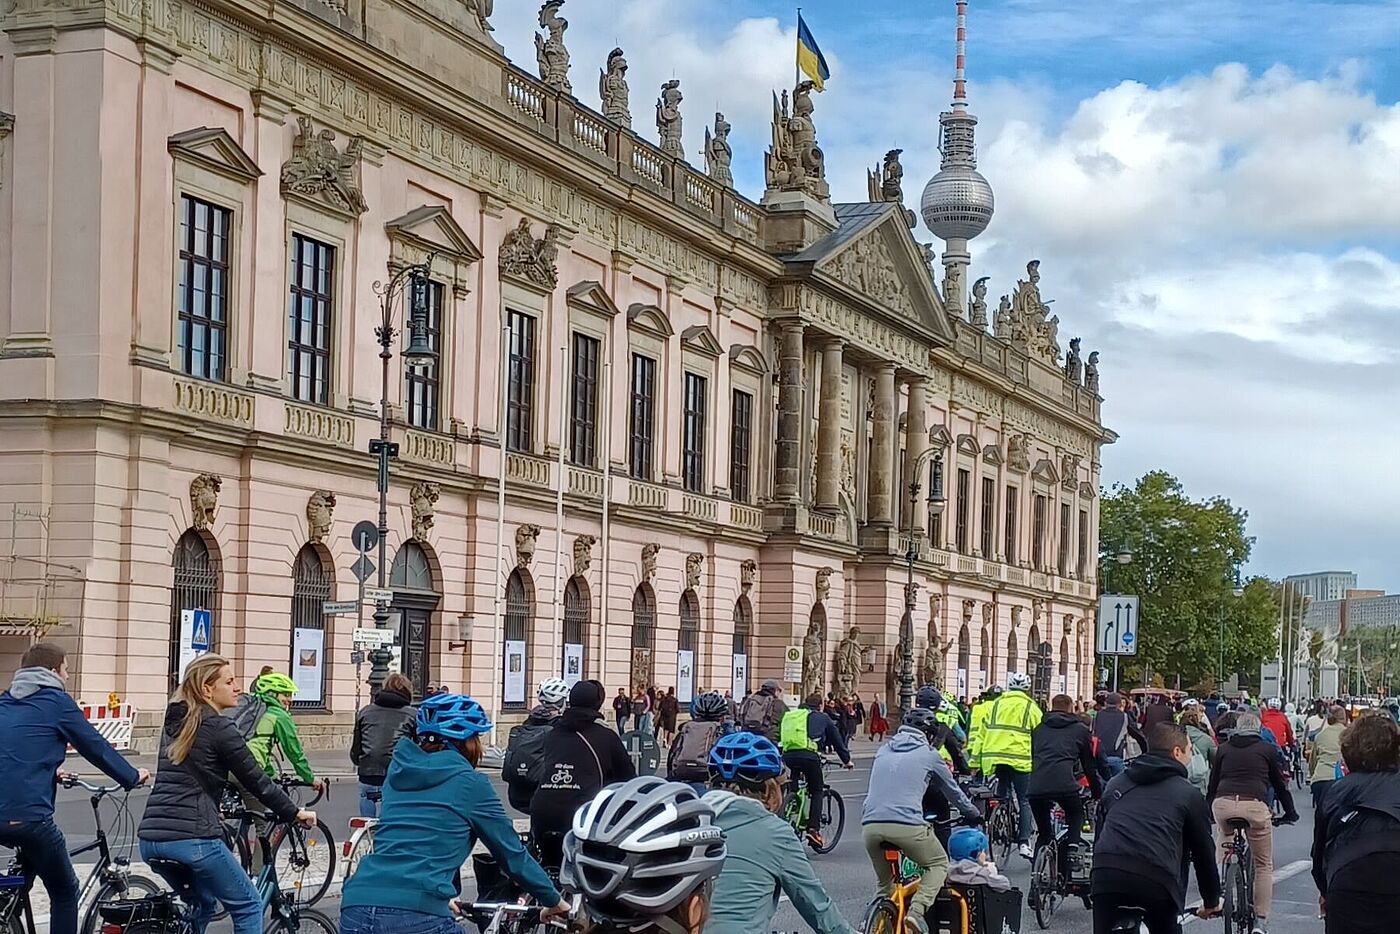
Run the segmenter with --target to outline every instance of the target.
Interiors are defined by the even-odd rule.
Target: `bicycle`
[[[1226,827],[1233,832],[1222,863],[1224,934],[1250,934],[1257,919],[1254,908],[1254,868],[1252,852],[1246,833],[1250,827],[1249,821],[1242,818],[1232,818],[1226,822]],[[1276,817],[1272,822],[1277,827],[1280,822]]]
[[[98,905],[103,922],[102,934],[193,934],[194,879],[190,867],[177,861],[153,858],[148,865],[171,885],[172,891],[148,896],[138,900],[119,900]],[[272,834],[278,830],[286,831],[286,825],[273,814],[253,814],[246,812],[239,817],[258,818],[266,827],[256,835],[263,866],[255,882],[263,910],[265,934],[338,934],[338,927],[328,916],[306,905],[282,890],[274,864]],[[283,832],[282,837],[294,847],[299,846],[296,835]]]
[[[1292,777],[1297,788],[1301,790],[1308,786],[1306,767],[1300,746],[1296,744],[1292,748],[1291,758],[1292,760]]]
[[[819,824],[822,841],[822,845],[811,844],[814,851],[820,854],[829,854],[836,846],[844,829],[845,815],[844,799],[827,783],[823,791]],[[811,804],[807,791],[806,782],[800,776],[796,776],[793,783],[785,790],[782,811],[783,819],[789,824],[800,839],[806,836]],[[838,760],[823,758],[821,764],[824,772],[837,764]]]
[[[314,828],[307,828],[298,823],[274,827],[271,842],[271,860],[276,869],[280,886],[308,905],[315,904],[325,895],[336,875],[337,861],[334,837],[325,821],[318,818]],[[225,843],[234,851],[245,871],[255,879],[257,872],[250,843],[256,821],[261,819],[259,813],[245,810],[241,793],[234,787],[226,790],[221,807],[225,820]],[[296,800],[293,790],[314,787],[294,776],[283,774],[272,780]],[[327,782],[310,800],[296,802],[301,807],[310,809],[330,794]]]
[[[1053,840],[1038,848],[1034,855],[1028,889],[1028,904],[1035,913],[1038,926],[1043,930],[1048,928],[1055,912],[1060,904],[1072,895],[1087,897],[1088,887],[1061,876],[1059,853],[1068,829],[1064,810],[1056,803],[1052,813]],[[1085,822],[1092,826],[1092,801],[1085,800]],[[1078,856],[1082,859],[1086,845],[1092,846],[1087,840],[1081,839]]]
[[[488,902],[468,903],[457,902],[456,907],[459,912],[459,924],[471,923],[477,925],[481,934],[531,934],[536,931],[553,928],[566,928],[567,924],[552,920],[544,923],[540,918],[543,908],[538,905],[523,905],[509,902],[501,903]],[[576,895],[573,909],[570,918],[577,914],[579,901]]]
[[[108,796],[123,790],[118,786],[100,786],[91,784],[74,775],[67,775],[58,783],[69,789],[80,787],[90,792],[90,802],[96,827],[94,842],[69,850],[70,859],[96,850],[100,858],[79,889],[79,931],[83,934],[97,934],[101,925],[97,906],[102,902],[137,892],[146,895],[159,893],[162,889],[156,881],[131,872],[129,855],[114,856],[101,817],[100,802]],[[33,880],[24,873],[22,851],[11,862],[5,874],[0,877],[0,930],[12,934],[34,934],[35,926],[29,895]],[[134,838],[134,820],[130,815],[127,797],[123,796],[118,808],[118,824],[125,828],[123,836],[130,834]],[[131,844],[120,848],[130,851]]]
[[[909,905],[919,888],[924,868],[896,847],[886,845],[884,855],[889,865],[894,888],[890,896],[877,895],[867,907],[859,930],[864,934],[904,934]],[[948,887],[945,891],[959,903],[959,913],[963,920],[962,933],[970,932],[971,911],[965,897],[955,888]],[[962,823],[960,816],[944,821],[934,821],[937,831],[945,836]]]
[[[374,836],[379,821],[379,817],[354,817],[349,820],[350,835],[344,843],[342,851],[342,882],[348,881],[357,869],[361,861],[374,850]],[[366,792],[366,798],[372,802],[378,803],[382,801],[382,790]]]
[[[999,863],[1006,863],[1019,838],[1019,808],[1013,789],[1006,795],[1001,794],[1001,790],[999,786],[993,788],[991,796],[987,800],[987,822],[986,829],[992,854]]]

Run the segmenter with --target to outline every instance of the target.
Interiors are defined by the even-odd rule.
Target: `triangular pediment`
[[[236,180],[246,182],[257,180],[263,173],[255,161],[249,157],[227,131],[222,128],[199,127],[168,137],[167,150],[172,154]]]
[[[1059,476],[1051,460],[1047,458],[1042,458],[1037,463],[1032,471],[1031,475],[1033,480],[1053,485],[1059,481]]]
[[[946,448],[953,444],[953,437],[945,425],[940,424],[930,427],[929,432],[929,443],[931,447]]]
[[[586,308],[608,318],[614,318],[620,310],[598,281],[584,280],[567,289],[567,300],[572,304]]]
[[[988,444],[983,449],[982,455],[984,463],[995,466],[1001,466],[1003,463],[1003,458],[1000,446],[997,444]]]
[[[711,358],[718,358],[724,351],[708,325],[696,325],[684,329],[681,336],[683,348],[702,354]]]
[[[758,348],[753,345],[736,344],[731,346],[729,353],[731,365],[747,371],[761,377],[768,372],[767,362]]]
[[[1079,484],[1079,495],[1086,500],[1091,500],[1097,498],[1097,491],[1095,487],[1092,483],[1086,481]]]
[[[675,333],[669,320],[661,308],[653,304],[634,303],[628,308],[627,315],[629,326],[648,332],[663,338],[669,338]]]
[[[474,263],[482,259],[481,251],[453,218],[448,208],[442,205],[423,205],[385,224],[385,230],[390,238],[400,238],[426,252],[432,252],[460,263]]]

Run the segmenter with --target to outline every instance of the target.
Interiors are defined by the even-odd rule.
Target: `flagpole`
[[[800,77],[801,73],[798,49],[801,44],[801,7],[797,7],[797,37],[796,44],[794,48],[794,59],[795,67],[793,89],[794,93],[800,82]]]

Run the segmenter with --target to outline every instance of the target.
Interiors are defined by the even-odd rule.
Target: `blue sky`
[[[980,167],[997,193],[997,214],[987,232],[972,244],[974,275],[992,275],[992,297],[1010,289],[1030,258],[1042,259],[1042,289],[1064,321],[1060,332],[1102,352],[1106,420],[1122,437],[1103,456],[1105,482],[1126,481],[1157,466],[1180,476],[1193,496],[1224,495],[1248,511],[1257,544],[1251,571],[1275,576],[1332,567],[1355,569],[1363,585],[1400,591],[1400,485],[1394,478],[1400,445],[1400,157],[1400,0],[1329,2],[1316,0],[970,0],[968,86],[978,126]],[[736,186],[754,199],[762,193],[762,154],[769,141],[772,91],[792,83],[795,7],[761,0],[683,4],[670,0],[568,0],[575,93],[596,106],[596,71],[616,43],[627,51],[635,128],[653,139],[652,104],[661,80],[681,78],[686,151],[697,165],[705,126],[719,108],[733,125]],[[906,202],[915,209],[924,183],[937,169],[937,115],[951,96],[954,2],[807,0],[803,11],[834,72],[814,115],[836,200],[864,200],[866,171],[891,147],[904,148]],[[534,12],[496,8],[495,32],[517,64],[534,70]]]

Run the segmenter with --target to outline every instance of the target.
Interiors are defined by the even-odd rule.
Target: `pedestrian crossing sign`
[[[203,609],[196,609],[193,614],[193,623],[191,635],[191,649],[196,652],[207,652],[211,647],[211,612]]]

